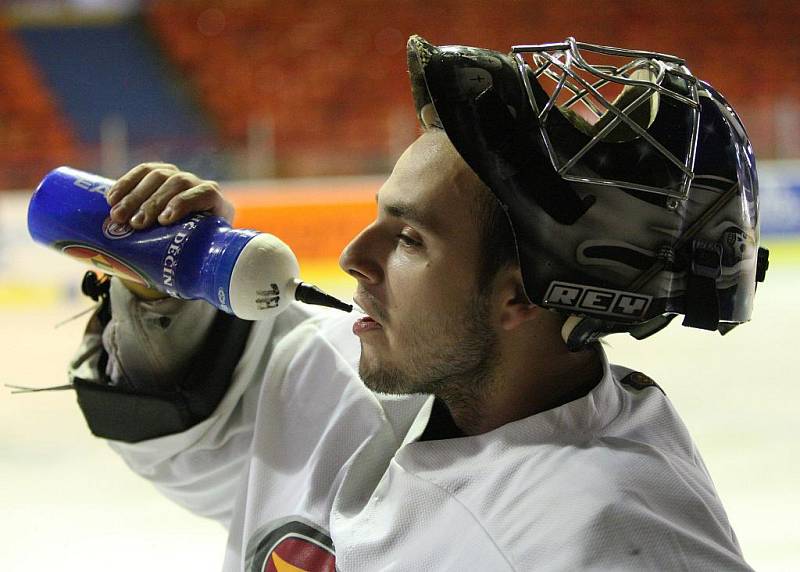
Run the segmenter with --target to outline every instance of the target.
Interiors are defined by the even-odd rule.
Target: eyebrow
[[[426,229],[432,229],[435,225],[431,216],[421,211],[412,204],[401,202],[395,202],[395,203],[384,205],[383,209],[389,216],[406,220]],[[378,200],[378,196],[376,193],[376,203]]]

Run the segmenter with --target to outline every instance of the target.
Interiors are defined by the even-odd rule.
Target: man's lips
[[[355,335],[360,335],[369,331],[382,329],[381,325],[370,317],[366,316],[358,319],[353,325],[352,330]]]
[[[369,304],[359,297],[354,297],[354,301],[360,310],[367,315],[357,320],[353,325],[352,329],[355,335],[359,335],[366,332],[381,329],[383,326],[371,316],[377,313],[370,308]]]

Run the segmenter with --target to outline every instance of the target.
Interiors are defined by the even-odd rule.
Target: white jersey
[[[133,470],[152,481],[165,495],[197,513],[217,519],[230,529],[224,571],[309,570],[433,570],[749,570],[700,455],[670,402],[656,386],[638,388],[619,382],[631,371],[605,363],[604,378],[587,396],[477,436],[420,442],[434,402],[430,396],[379,396],[365,387],[358,376],[359,341],[351,332],[352,316],[336,313],[315,315],[295,304],[274,321],[256,323],[234,374],[232,385],[212,416],[187,431],[134,444],[111,443]],[[127,350],[105,338],[117,371],[134,371],[138,366],[120,363]],[[130,304],[115,304],[113,322],[131,320]],[[163,335],[142,313],[139,332]]]

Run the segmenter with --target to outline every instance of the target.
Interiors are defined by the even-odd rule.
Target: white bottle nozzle
[[[301,282],[296,278],[299,273],[299,266],[295,255],[285,243],[276,237],[267,233],[258,235],[249,241],[238,257],[231,274],[228,303],[232,312],[237,316],[244,319],[255,320],[264,319],[269,313],[281,313],[294,299],[307,303],[335,308],[350,312],[352,307],[323,292],[316,287]]]

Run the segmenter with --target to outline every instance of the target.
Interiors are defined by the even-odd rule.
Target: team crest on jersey
[[[655,387],[663,393],[665,393],[661,387],[652,379],[643,373],[634,371],[625,376],[620,382],[621,383],[637,390],[643,390],[651,387]]]
[[[319,528],[310,522],[299,517],[291,517],[290,520],[282,519],[262,527],[253,534],[248,542],[246,555],[245,570],[251,572],[335,572],[335,552],[331,538]]]

